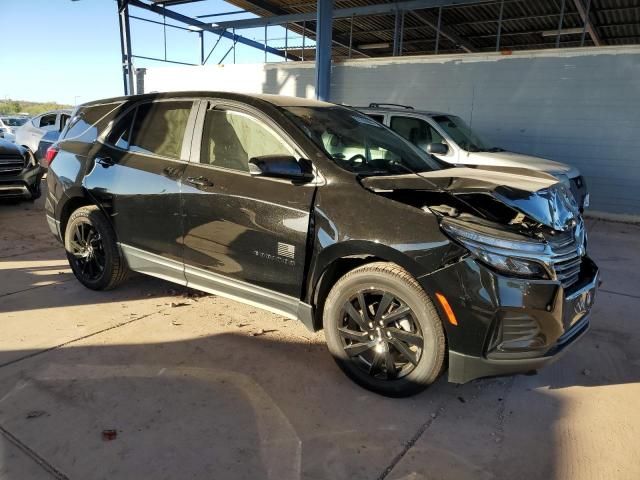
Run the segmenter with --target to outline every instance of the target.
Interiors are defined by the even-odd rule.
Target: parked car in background
[[[25,148],[0,138],[0,198],[21,198],[33,200],[39,198],[41,194],[40,185],[44,170],[38,163],[32,153]]]
[[[0,116],[0,138],[11,142],[15,141],[15,133],[17,129],[29,120],[29,117],[13,116]]]
[[[418,110],[408,106],[392,104],[372,103],[367,108],[357,108],[372,118],[387,126],[426,152],[449,164],[503,168],[525,168],[550,173],[560,180],[568,183],[582,210],[589,206],[589,196],[585,181],[577,168],[561,163],[537,157],[508,151],[490,144],[475,132],[459,117],[448,113]]]
[[[461,383],[483,376],[535,370],[553,361],[588,329],[590,312],[598,282],[598,267],[587,257],[583,219],[569,188],[548,173],[530,170],[513,174],[477,168],[449,168],[373,119],[353,109],[317,101],[288,97],[210,92],[182,92],[113,98],[80,105],[61,139],[48,150],[49,165],[46,219],[53,234],[63,243],[74,275],[84,286],[98,291],[113,288],[125,280],[129,269],[244,302],[302,321],[311,331],[323,328],[330,352],[344,372],[362,386],[388,396],[414,394],[434,382],[448,363],[450,381]]]
[[[45,137],[49,145],[57,139],[71,117],[71,110],[57,110],[44,113],[33,118],[28,121],[17,130],[15,136],[15,143],[29,149],[34,155],[38,161],[42,162],[43,158],[43,152],[40,148],[40,143]]]

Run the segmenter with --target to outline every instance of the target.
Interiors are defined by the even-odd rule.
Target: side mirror
[[[310,162],[304,159],[298,161],[294,156],[278,155],[266,155],[262,156],[249,158],[249,173],[253,176],[259,176],[288,179],[301,182],[309,181],[313,179],[313,174]]]
[[[431,154],[440,155],[445,155],[448,153],[449,149],[448,145],[441,143],[431,143],[429,144],[428,144],[426,149],[427,153]]]

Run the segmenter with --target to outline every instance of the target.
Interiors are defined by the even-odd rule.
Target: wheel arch
[[[423,272],[419,264],[402,252],[386,245],[370,241],[345,241],[323,249],[318,256],[313,267],[307,292],[307,300],[313,307],[313,327],[314,331],[322,330],[322,318],[325,300],[333,285],[346,273],[362,265],[381,261],[393,263],[405,269],[416,279]]]
[[[82,207],[87,206],[96,206],[102,210],[103,210],[88,194],[84,189],[80,188],[65,192],[66,200],[61,204],[59,204],[59,210],[58,217],[60,221],[60,233],[62,241],[64,241],[65,232],[68,221],[73,212]]]

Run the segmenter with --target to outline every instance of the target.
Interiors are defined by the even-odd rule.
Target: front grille
[[[562,283],[563,287],[567,288],[574,284],[578,281],[582,262],[582,258],[578,256],[573,259],[557,263],[554,266],[557,278]]]
[[[553,252],[552,259],[552,265],[557,279],[560,281],[564,288],[567,288],[578,282],[582,263],[582,257],[584,250],[584,242],[583,223],[581,220],[575,227],[566,231],[553,236],[548,240]]]
[[[10,176],[15,175],[20,173],[24,167],[24,160],[21,158],[4,158],[0,155],[0,176]]]

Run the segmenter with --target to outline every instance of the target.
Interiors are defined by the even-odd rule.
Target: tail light
[[[59,151],[59,148],[55,145],[51,145],[47,150],[45,155],[45,159],[48,167],[51,163],[52,163]]]

